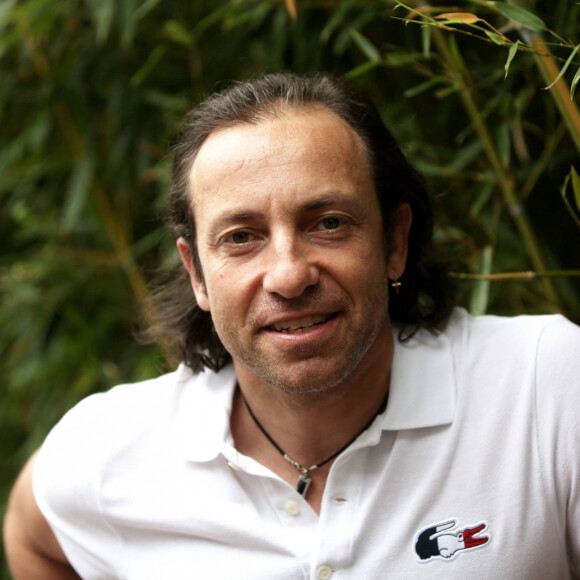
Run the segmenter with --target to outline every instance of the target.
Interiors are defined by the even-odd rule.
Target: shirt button
[[[285,504],[284,508],[287,513],[292,516],[297,516],[300,512],[300,508],[299,503],[293,500],[288,500]]]
[[[331,577],[332,573],[332,569],[327,565],[322,565],[317,568],[317,572],[316,575],[319,580],[327,580]]]

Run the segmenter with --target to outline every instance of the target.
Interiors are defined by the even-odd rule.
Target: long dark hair
[[[258,79],[234,84],[224,90],[209,97],[187,115],[179,140],[173,149],[173,167],[171,191],[167,213],[167,222],[175,238],[184,238],[191,246],[194,266],[201,280],[203,276],[196,243],[195,217],[192,212],[191,169],[198,152],[209,135],[216,130],[247,123],[254,124],[293,109],[317,106],[329,109],[349,124],[366,144],[382,214],[385,246],[388,250],[394,213],[404,201],[412,207],[413,220],[409,236],[409,254],[400,292],[389,291],[389,312],[391,320],[405,324],[407,337],[421,327],[436,333],[444,327],[455,302],[455,286],[447,274],[448,268],[436,255],[432,246],[433,214],[429,196],[420,177],[410,166],[395,140],[382,121],[377,110],[367,97],[350,84],[329,75],[300,76],[290,73],[274,73]],[[156,321],[146,334],[150,340],[160,340],[173,359],[183,361],[196,372],[208,367],[216,372],[230,362],[231,358],[216,334],[210,314],[197,306],[185,268],[180,268],[172,279],[154,293]]]

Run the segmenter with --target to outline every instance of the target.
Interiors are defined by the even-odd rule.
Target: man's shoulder
[[[233,379],[233,371],[232,367],[227,367],[219,373],[207,370],[195,374],[186,364],[180,364],[177,369],[153,378],[137,382],[119,384],[104,392],[89,396],[80,402],[76,407],[95,407],[104,406],[110,409],[118,409],[122,411],[125,407],[142,411],[149,409],[154,413],[165,407],[173,407],[178,400],[185,396],[203,399],[211,396],[221,390],[229,388]]]
[[[146,381],[118,385],[105,392],[89,396],[70,410],[53,429],[47,440],[67,448],[72,451],[77,448],[84,453],[89,452],[105,456],[118,447],[121,442],[143,442],[157,436],[163,439],[176,435],[186,422],[185,416],[194,417],[199,415],[205,420],[216,413],[227,404],[235,383],[233,368],[227,367],[218,373],[207,371],[195,374],[183,364],[177,370]]]
[[[454,312],[454,318],[445,333],[449,337],[456,371],[466,377],[480,377],[485,383],[488,391],[494,388],[501,390],[506,379],[510,382],[509,392],[516,393],[519,388],[526,389],[532,383],[539,389],[538,395],[559,398],[563,393],[580,392],[573,377],[580,373],[580,328],[560,314],[542,315],[524,315],[509,317],[491,315],[471,316],[464,311]],[[550,392],[544,392],[544,386],[549,386]]]
[[[51,431],[42,446],[37,464],[46,467],[42,472],[45,480],[48,472],[67,473],[70,480],[84,482],[93,479],[99,482],[103,473],[113,464],[122,463],[124,467],[146,456],[150,462],[155,458],[160,461],[172,454],[181,454],[194,438],[211,433],[211,425],[220,425],[225,415],[224,409],[229,403],[235,382],[233,368],[227,367],[219,373],[207,372],[196,374],[182,364],[176,371],[142,382],[118,385],[106,392],[89,396],[70,410]]]
[[[456,372],[464,372],[473,377],[476,370],[482,370],[484,376],[515,373],[521,378],[526,373],[534,373],[539,369],[578,368],[580,345],[580,328],[560,314],[504,316],[494,315],[473,316],[463,309],[457,308],[450,319],[449,323],[436,342],[445,347],[451,354]]]
[[[455,307],[444,329],[437,334],[423,329],[412,335],[410,339],[405,339],[405,329],[394,326],[394,334],[403,337],[400,347],[420,352],[450,349],[456,359],[474,355],[481,359],[514,353],[530,354],[540,348],[563,348],[566,352],[571,344],[580,347],[580,328],[560,314],[503,316],[493,314],[476,316],[469,313],[464,308]]]
[[[68,423],[73,421],[77,423],[100,421],[102,415],[106,414],[108,418],[107,423],[110,428],[114,427],[117,418],[123,418],[125,423],[137,419],[145,421],[150,413],[159,414],[165,409],[174,405],[176,400],[183,396],[184,392],[195,387],[199,380],[199,376],[193,375],[187,367],[181,366],[175,370],[151,379],[130,383],[123,383],[115,386],[106,391],[91,395],[82,400],[66,414],[61,422]]]
[[[580,340],[580,328],[563,316],[559,314],[525,315],[510,316],[492,315],[475,316],[470,314],[463,308],[455,308],[444,333],[454,341],[460,340],[469,343],[495,342],[506,346],[526,343],[530,344],[555,340],[559,342],[564,339]]]

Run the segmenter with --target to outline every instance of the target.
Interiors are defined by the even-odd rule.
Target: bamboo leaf
[[[496,44],[500,45],[501,46],[509,46],[511,43],[507,41],[506,40],[505,38],[498,34],[490,31],[484,30],[485,34]]]
[[[196,31],[199,33],[214,25],[219,22],[225,23],[226,20],[233,9],[233,4],[229,3],[226,3],[221,6],[203,18],[197,23],[196,27]]]
[[[119,19],[121,31],[122,44],[126,47],[130,46],[135,36],[137,22],[133,17],[134,14],[141,0],[126,0],[119,4]]]
[[[422,60],[425,58],[423,54],[419,53],[405,53],[403,52],[399,53],[391,52],[386,55],[384,60],[392,67],[402,67],[410,65]]]
[[[338,57],[342,56],[347,49],[353,44],[353,37],[351,33],[354,30],[363,30],[368,23],[374,20],[373,11],[362,11],[359,15],[345,23],[345,27],[337,36],[333,46],[333,54]]]
[[[272,5],[268,2],[260,2],[245,10],[238,9],[230,14],[223,22],[223,28],[228,31],[233,30],[238,27],[246,25],[249,23],[256,23],[266,18],[268,14],[272,9]],[[230,3],[229,4],[234,6],[238,6],[238,2]]]
[[[474,140],[474,141],[459,148],[458,149],[452,160],[448,165],[449,175],[461,171],[469,166],[480,157],[483,149],[483,146],[480,140]]]
[[[580,80],[580,67],[579,67],[573,79],[571,86],[570,93],[571,99],[575,98],[574,97],[575,91],[577,85]]]
[[[515,44],[511,47],[509,51],[508,58],[505,65],[505,77],[503,78],[507,78],[509,70],[509,68],[517,52],[520,42],[518,39]]]
[[[153,50],[143,65],[130,79],[130,84],[132,87],[136,87],[143,83],[143,82],[155,68],[166,52],[166,47],[162,45],[158,45]]]
[[[495,180],[491,179],[486,179],[482,184],[479,190],[476,198],[469,211],[469,215],[474,217],[480,215],[483,209],[488,203],[492,197],[493,191],[496,185]]]
[[[68,231],[72,230],[77,223],[89,190],[91,181],[93,177],[95,164],[93,158],[89,156],[85,156],[77,162],[71,175],[64,205],[62,222],[64,230]]]
[[[194,41],[194,36],[188,29],[184,27],[182,23],[176,20],[170,20],[164,23],[164,30],[171,39],[177,43],[186,46],[191,46]]]
[[[458,83],[454,83],[447,88],[442,89],[436,92],[435,94],[438,99],[444,99],[450,95],[456,93],[459,89]]]
[[[136,21],[140,20],[146,16],[150,12],[162,1],[160,0],[146,0],[134,11],[132,18]]]
[[[322,42],[326,43],[332,34],[335,30],[345,18],[347,13],[353,5],[353,0],[348,0],[344,2],[335,10],[320,34],[320,38]]]
[[[576,206],[576,208],[580,215],[580,178],[574,167],[571,167],[572,185]]]
[[[359,48],[365,55],[370,61],[381,61],[381,55],[379,51],[373,43],[372,43],[363,35],[357,30],[351,30],[350,35]]]
[[[580,228],[580,179],[573,165],[568,175],[567,175],[561,188],[561,196],[570,214],[578,226]],[[572,185],[574,200],[576,207],[575,209],[569,200],[567,195],[568,185],[570,181],[572,181]]]
[[[546,29],[546,25],[539,17],[525,9],[508,3],[496,1],[494,2],[490,2],[500,13],[511,21],[533,31],[542,31]]]
[[[450,23],[458,23],[473,24],[483,20],[473,13],[461,12],[453,12],[451,13],[447,13],[441,14],[435,18],[446,21],[445,24]]]
[[[441,75],[438,75],[412,88],[405,91],[403,95],[407,98],[411,98],[416,96],[430,89],[435,86],[442,84],[448,84],[447,78]]]
[[[453,34],[449,39],[449,49],[453,59],[454,64],[457,68],[462,73],[466,71],[466,67],[462,56],[461,51],[458,45],[456,37]]]
[[[98,43],[104,43],[107,39],[113,24],[115,12],[115,0],[102,0],[99,2],[92,2],[95,9],[95,17],[97,22],[96,31],[96,35]]]
[[[376,60],[372,61],[368,61],[352,69],[345,74],[345,78],[353,79],[362,75],[375,68],[380,65],[381,61]]]
[[[546,87],[545,86],[545,90],[547,90],[554,86],[563,76],[567,70],[571,63],[575,55],[580,48],[580,44],[575,46],[575,47],[558,75],[555,80]]]

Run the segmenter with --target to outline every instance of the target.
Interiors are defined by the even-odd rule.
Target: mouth
[[[267,329],[286,334],[301,334],[312,330],[322,325],[337,315],[333,313],[334,314],[325,314],[315,315],[293,320],[284,321],[270,325]]]

